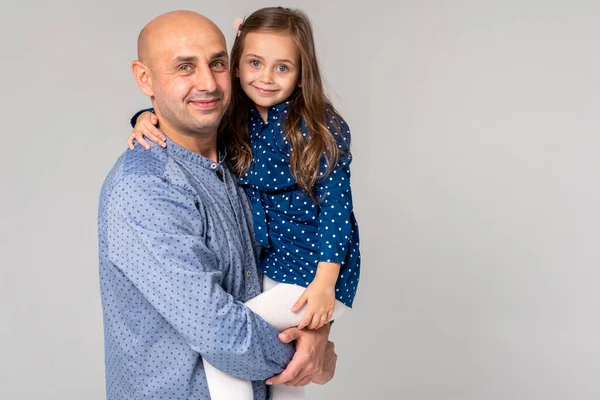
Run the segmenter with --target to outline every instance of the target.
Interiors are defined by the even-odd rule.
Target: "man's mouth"
[[[196,100],[190,101],[191,104],[200,109],[207,110],[215,108],[218,104],[220,100],[220,99],[216,98],[218,99],[214,99]]]

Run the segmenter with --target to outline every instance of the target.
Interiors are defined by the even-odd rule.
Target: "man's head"
[[[138,59],[131,64],[135,79],[142,92],[151,98],[163,130],[166,134],[175,133],[192,136],[215,134],[230,100],[231,89],[226,41],[220,29],[211,21],[202,15],[188,11],[174,11],[162,15],[149,22],[140,33],[138,40]]]

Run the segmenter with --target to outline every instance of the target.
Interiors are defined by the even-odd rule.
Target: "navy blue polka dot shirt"
[[[101,293],[104,319],[106,390],[108,399],[210,399],[201,358],[231,375],[253,381],[254,399],[267,399],[269,395],[264,380],[281,372],[294,355],[294,345],[280,343],[277,330],[241,303],[261,293],[261,275],[256,263],[260,247],[253,241],[251,208],[247,197],[223,162],[214,162],[179,146],[169,140],[166,150],[154,144],[149,152],[138,145],[121,156],[107,177],[101,191],[98,220]]]
[[[336,284],[336,299],[348,306],[352,306],[359,280],[360,269],[359,232],[353,208],[350,180],[350,129],[339,114],[329,113],[328,127],[335,136],[343,154],[330,174],[326,176],[322,174],[315,187],[318,205],[307,193],[300,189],[290,171],[291,146],[285,137],[284,124],[289,108],[287,101],[269,108],[266,123],[255,108],[251,110],[249,125],[253,161],[249,170],[238,182],[246,191],[251,198],[255,237],[265,250],[259,264],[264,274],[275,281],[307,286],[314,278],[319,261],[341,263],[340,275]],[[303,135],[309,140],[306,126],[302,124]],[[331,126],[340,126],[341,135],[334,131]],[[321,171],[325,170],[324,158],[321,164]]]

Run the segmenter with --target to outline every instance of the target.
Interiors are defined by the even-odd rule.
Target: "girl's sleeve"
[[[137,118],[142,114],[147,111],[154,113],[156,113],[155,112],[154,108],[149,108],[147,109],[143,109],[135,113],[132,118],[131,117],[130,124],[134,129],[137,121]]]
[[[350,165],[352,158],[350,151],[350,129],[342,117],[336,114],[331,114],[328,123],[328,127],[337,140],[341,153],[337,163],[329,175],[319,179],[315,187],[316,197],[320,201],[319,222],[319,261],[332,262],[343,264],[349,247],[352,226],[351,221],[351,216],[353,212],[353,206],[350,182]],[[327,168],[323,162],[322,169]],[[340,128],[334,130],[334,125]]]

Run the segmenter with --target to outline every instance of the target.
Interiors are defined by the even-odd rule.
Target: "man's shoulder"
[[[149,151],[136,144],[133,150],[127,149],[119,158],[115,164],[115,168],[120,172],[119,176],[123,178],[145,176],[152,176],[163,177],[169,160],[166,150],[154,144]]]
[[[153,146],[149,151],[136,144],[133,150],[128,149],[123,153],[119,157],[108,174],[103,184],[101,192],[101,200],[107,198],[116,186],[123,185],[134,185],[148,183],[153,180],[163,181],[168,162],[168,157],[166,151],[158,146]]]

